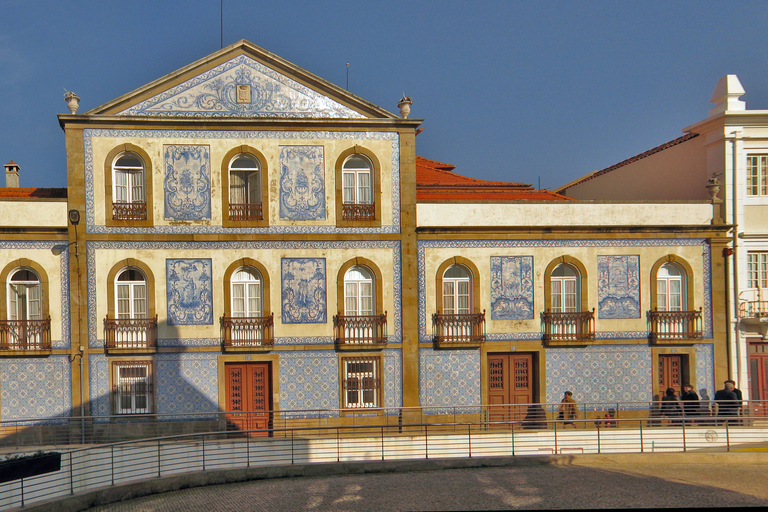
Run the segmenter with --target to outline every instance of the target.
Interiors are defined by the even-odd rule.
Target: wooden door
[[[535,399],[534,392],[534,361],[533,354],[519,353],[488,354],[488,366],[489,382],[488,386],[489,404],[489,421],[494,422],[515,422],[522,421],[526,414],[528,404],[534,403]]]
[[[751,342],[749,345],[749,368],[750,390],[750,407],[753,415],[768,416],[768,344]]]
[[[225,365],[227,402],[227,408],[226,417],[228,430],[236,430],[247,431],[261,429],[267,430],[270,426],[270,419],[271,399],[269,363],[231,363]],[[249,433],[250,436],[266,436],[270,434],[266,431]]]
[[[688,377],[686,359],[683,355],[675,354],[664,354],[658,356],[659,370],[659,389],[658,387],[659,396],[658,401],[663,397],[667,388],[674,388],[679,394]]]

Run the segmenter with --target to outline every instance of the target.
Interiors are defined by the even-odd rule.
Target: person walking
[[[733,382],[729,380],[724,382],[724,389],[716,391],[714,399],[715,403],[714,407],[718,425],[724,423],[736,424],[738,421],[738,403],[739,405],[738,395],[734,392],[735,386]]]
[[[576,428],[574,421],[576,419],[577,409],[576,401],[573,398],[573,393],[570,391],[565,391],[563,399],[561,400],[561,404],[559,411],[558,419],[563,420],[563,425],[570,425]]]
[[[693,424],[695,421],[695,417],[698,416],[700,408],[699,397],[690,384],[685,384],[683,387],[683,392],[680,398],[682,405],[683,415],[687,424]]]

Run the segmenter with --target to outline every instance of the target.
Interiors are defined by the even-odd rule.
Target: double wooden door
[[[751,406],[753,414],[761,416],[768,416],[768,344],[761,341],[749,343],[749,368],[750,394]]]
[[[488,354],[488,375],[489,419],[492,423],[497,422],[505,423],[522,421],[527,414],[529,405],[538,401],[535,391],[535,361],[534,354],[528,353],[499,353],[497,354]]]
[[[688,379],[688,373],[687,356],[678,354],[662,354],[658,356],[659,374],[659,386],[658,390],[659,400],[665,395],[666,389],[671,388],[678,392],[678,397],[682,390],[682,386],[686,384]]]
[[[268,436],[271,423],[270,413],[271,407],[270,363],[229,363],[225,365],[226,381],[227,405],[226,417],[228,429],[244,431],[263,430],[263,432],[250,432],[249,435],[255,437]]]

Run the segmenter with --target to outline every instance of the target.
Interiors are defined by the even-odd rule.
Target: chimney
[[[10,163],[5,164],[5,170],[6,188],[19,188],[19,165],[12,161],[8,162]]]

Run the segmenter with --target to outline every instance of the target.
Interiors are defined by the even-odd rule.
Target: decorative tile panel
[[[640,318],[640,291],[639,268],[639,255],[614,255],[606,256],[598,255],[598,317],[602,319],[627,319]]]
[[[491,319],[499,320],[534,319],[533,304],[533,256],[503,256],[501,257],[491,257],[490,267],[491,271]]]
[[[399,233],[400,220],[399,145],[399,137],[397,133],[385,132],[309,131],[304,131],[176,130],[116,130],[84,129],[83,134],[85,157],[85,166],[86,232],[94,234],[156,234],[160,235],[177,234],[295,234],[307,233],[318,234],[370,234]],[[265,227],[226,227],[214,225],[165,225],[149,227],[130,227],[95,225],[95,209],[96,195],[94,187],[94,169],[93,140],[102,137],[129,139],[188,139],[192,142],[219,140],[249,140],[255,142],[261,140],[316,140],[362,142],[369,140],[385,140],[390,142],[391,193],[389,197],[392,207],[392,223],[376,227],[340,227],[328,225],[272,225]]]
[[[218,370],[217,353],[194,353],[192,354],[158,354],[156,361],[156,394],[157,414],[195,414],[195,416],[184,416],[188,419],[197,419],[212,418],[204,413],[215,413],[219,410],[218,397]]]
[[[280,146],[280,218],[286,220],[324,220],[326,216],[325,211],[325,182],[324,151],[322,146]]]
[[[338,357],[335,352],[327,351],[302,351],[300,352],[280,352],[279,368],[280,390],[280,405],[282,410],[332,409],[340,407],[339,394],[339,366]]]
[[[167,312],[169,325],[209,325],[213,323],[212,280],[211,259],[166,259]]]
[[[481,405],[481,355],[479,350],[463,351],[435,351],[431,349],[420,349],[419,354],[419,385],[420,405],[436,407],[470,406]],[[445,412],[437,409],[430,412],[438,413]]]
[[[164,154],[165,170],[164,186],[165,198],[165,220],[209,220],[211,216],[211,199],[209,145],[166,145]]]
[[[721,388],[714,382],[714,367],[713,344],[697,344],[694,346],[696,359],[695,375],[695,381],[689,383],[692,385],[702,401],[713,400],[715,392]]]
[[[176,86],[156,96],[143,101],[122,111],[121,115],[175,117],[268,117],[291,118],[364,118],[361,114],[315,91],[245,55],[240,55]]]
[[[282,304],[282,323],[286,324],[321,323],[326,323],[326,263],[324,258],[283,258],[281,262]]]
[[[8,359],[0,359],[0,416],[3,422],[25,419],[51,420],[57,417],[71,417],[71,378],[68,357],[64,356],[51,356],[45,359],[20,358]]]
[[[576,400],[581,403],[590,402],[636,401],[645,402],[652,400],[652,354],[649,346],[623,345],[603,345],[594,347],[572,348],[548,348],[545,355],[546,401],[550,403],[558,403],[566,390],[572,391]]]

